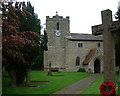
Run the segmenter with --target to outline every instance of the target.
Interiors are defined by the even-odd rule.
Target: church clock
[[[66,63],[65,59],[66,45],[67,38],[66,37],[70,35],[69,26],[69,17],[63,18],[63,17],[58,15],[57,13],[56,15],[51,18],[48,16],[46,16],[46,30],[48,38],[48,44],[47,42],[48,50],[44,52],[44,68],[48,68],[45,70],[49,69],[49,64],[51,64],[51,68],[58,68],[61,72],[61,70],[65,70],[65,61]]]
[[[57,30],[55,34],[57,37],[61,36],[61,32]]]

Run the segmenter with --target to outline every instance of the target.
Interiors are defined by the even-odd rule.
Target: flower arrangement
[[[116,88],[115,84],[111,81],[105,81],[101,84],[100,85],[100,94],[103,96],[117,96],[115,95],[116,93]]]

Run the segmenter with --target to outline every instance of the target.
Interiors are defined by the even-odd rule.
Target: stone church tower
[[[64,18],[56,13],[56,15],[51,18],[48,16],[46,16],[46,30],[48,37],[48,42],[47,47],[48,45],[48,51],[45,51],[44,54],[44,71],[48,71],[50,67],[51,68],[54,70],[68,72],[77,72],[80,68],[84,68],[86,72],[94,73],[98,73],[103,72],[103,39],[101,35],[97,36],[90,34],[71,33],[70,32],[70,21],[68,16],[65,18]]]
[[[70,34],[69,21],[69,17],[64,18],[61,16],[59,16],[56,12],[56,15],[51,18],[48,16],[46,16],[46,30],[48,37],[48,50],[49,51],[45,52],[45,57],[44,61],[45,59],[44,64],[45,62],[44,66],[45,68],[49,68],[49,64],[52,68],[59,68],[59,70],[62,69],[66,68],[65,67],[65,61],[66,45],[66,36],[69,36]]]

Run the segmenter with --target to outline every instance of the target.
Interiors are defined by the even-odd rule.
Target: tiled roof
[[[103,35],[97,35],[97,36],[90,34],[85,34],[75,33],[71,33],[71,36],[68,37],[69,40],[77,41],[81,40],[86,41],[103,41]]]
[[[89,63],[92,57],[93,57],[96,50],[96,48],[91,49],[90,51],[83,62],[83,65],[85,65]]]

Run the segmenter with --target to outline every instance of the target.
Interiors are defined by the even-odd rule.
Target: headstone
[[[51,76],[52,75],[51,68],[51,64],[50,62],[49,67],[48,76]]]
[[[120,22],[118,21],[113,21],[112,18],[112,11],[108,9],[106,10],[105,10],[101,12],[102,18],[102,24],[100,25],[92,26],[92,33],[95,35],[103,34],[103,38],[104,54],[104,58],[103,56],[104,60],[104,81],[113,81],[115,84],[115,47],[113,37],[113,35],[117,30],[120,26]]]

